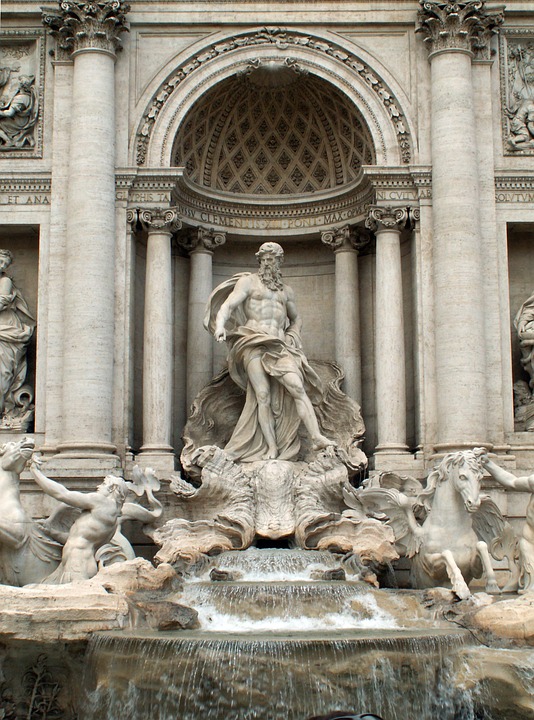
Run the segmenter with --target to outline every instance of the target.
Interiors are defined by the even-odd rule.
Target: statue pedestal
[[[417,475],[419,477],[423,477],[425,472],[424,459],[418,458],[411,453],[403,452],[378,452],[369,459],[369,469],[381,472],[389,471],[406,472]]]

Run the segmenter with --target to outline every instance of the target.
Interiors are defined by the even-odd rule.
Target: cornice
[[[508,172],[510,173],[500,173],[495,176],[495,200],[497,204],[509,203],[514,204],[530,204],[534,203],[534,173],[530,175],[519,173]]]
[[[310,198],[299,197],[288,200],[288,196],[274,197],[266,197],[262,196],[238,198],[233,194],[204,192],[203,188],[193,185],[185,175],[179,181],[176,189],[173,193],[173,203],[180,208],[180,213],[185,223],[192,226],[209,225],[235,233],[259,231],[270,228],[290,232],[296,230],[307,232],[315,232],[320,228],[355,219],[362,219],[372,199],[372,190],[368,184],[359,182],[347,187],[341,192],[332,192],[316,193]]]
[[[50,174],[28,176],[23,174],[19,175],[3,173],[0,177],[0,192],[5,193],[11,192],[16,193],[49,193],[51,190],[51,178]]]
[[[430,166],[395,167],[363,166],[364,177],[372,186],[375,192],[377,202],[386,201],[412,201],[427,200],[432,197],[432,174]]]
[[[115,177],[116,199],[126,201],[134,205],[138,205],[158,203],[169,204],[172,193],[183,174],[184,168],[180,167],[172,167],[170,168],[122,168],[117,170]]]

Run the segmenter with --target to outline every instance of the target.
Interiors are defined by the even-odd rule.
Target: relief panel
[[[0,31],[0,157],[42,157],[42,116],[44,73],[44,31],[9,30]]]
[[[504,148],[504,155],[534,155],[534,32],[523,29],[507,29],[501,33],[501,83],[502,121]]]

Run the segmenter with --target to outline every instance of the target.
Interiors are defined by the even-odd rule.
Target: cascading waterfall
[[[324,572],[339,567],[339,559],[330,554],[283,550],[224,553],[216,562],[217,570],[228,573],[229,581],[210,582],[209,568],[189,579],[176,601],[197,608],[202,629],[176,633],[141,631],[101,634],[92,638],[87,654],[84,708],[85,720],[126,720],[140,718],[162,720],[303,720],[309,716],[341,709],[372,712],[388,720],[481,720],[498,720],[488,713],[482,716],[470,690],[456,680],[469,633],[424,617],[413,593],[378,590],[356,580],[324,581]]]
[[[446,656],[462,645],[463,637],[453,634],[437,634],[431,637],[414,637],[409,634],[380,638],[369,636],[297,638],[293,635],[255,638],[240,636],[229,637],[210,633],[206,636],[136,637],[103,635],[93,639],[88,657],[90,669],[87,720],[138,718],[165,720],[215,720],[226,718],[238,720],[303,719],[313,714],[348,708],[373,711],[387,720],[404,720],[409,717],[425,720],[475,720],[465,699],[447,680]]]

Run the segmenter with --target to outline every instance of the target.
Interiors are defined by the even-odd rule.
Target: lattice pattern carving
[[[321,79],[313,76],[298,77],[293,84],[282,87],[258,87],[247,77],[234,77],[212,89],[191,109],[177,135],[173,150],[174,165],[184,165],[191,180],[202,186],[237,194],[276,195],[302,194],[335,188],[356,179],[361,165],[374,163],[374,150],[370,133],[357,110],[343,94]]]

